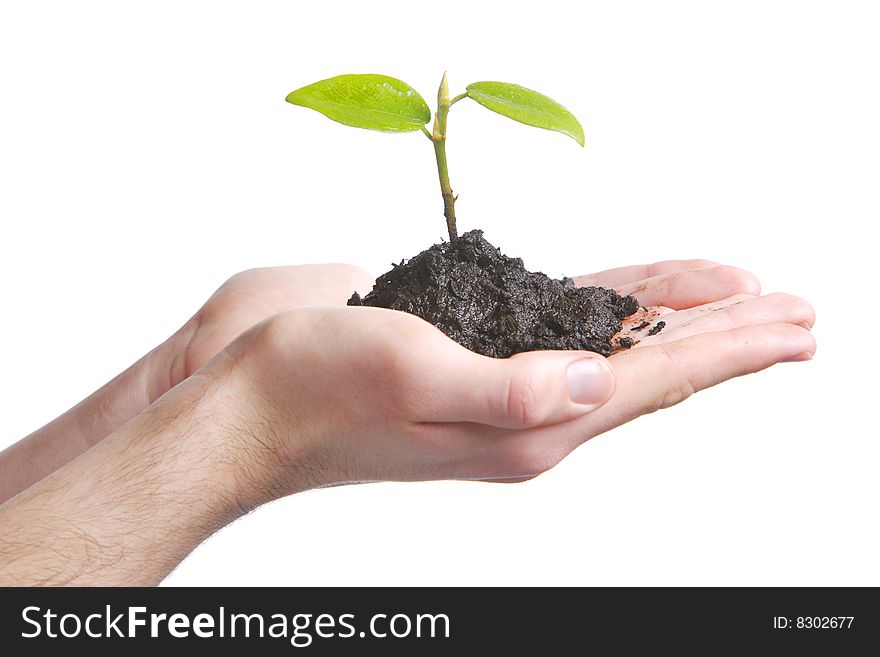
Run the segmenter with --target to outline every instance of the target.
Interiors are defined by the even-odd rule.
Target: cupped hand
[[[640,416],[682,401],[692,393],[740,375],[755,372],[782,361],[807,359],[814,351],[813,311],[805,301],[785,295],[760,296],[756,279],[744,271],[701,261],[679,261],[612,271],[578,279],[577,283],[607,285],[639,297],[654,326],[661,317],[667,326],[653,337],[632,328],[645,321],[635,317],[622,332],[639,340],[634,348],[605,359],[587,352],[532,352],[496,360],[468,351],[419,318],[399,312],[372,308],[302,308],[277,315],[245,335],[206,370],[207,374],[236,382],[242,392],[229,398],[250,440],[252,461],[267,475],[259,487],[275,496],[310,487],[379,480],[466,479],[513,481],[528,479],[550,468],[585,440]]]
[[[759,299],[756,281],[743,271],[702,263],[663,263],[651,267],[617,270],[582,279],[638,295],[651,322],[667,322],[663,331],[645,334],[638,317],[623,330],[639,343],[609,358],[578,351],[533,352],[495,360],[468,351],[419,318],[391,310],[340,305],[359,282],[318,269],[266,270],[238,276],[220,290],[189,326],[189,341],[175,357],[182,372],[197,368],[192,375],[143,409],[143,386],[162,359],[162,347],[74,409],[3,453],[0,500],[15,496],[0,507],[5,535],[18,537],[5,551],[6,581],[13,583],[156,583],[208,534],[260,503],[303,489],[363,481],[437,479],[524,480],[548,469],[585,440],[640,415],[677,403],[699,389],[787,360],[802,360],[813,354],[812,311],[803,301],[779,294]],[[200,363],[250,323],[267,316],[201,367]],[[112,433],[89,450],[87,443],[107,429]]]
[[[361,268],[343,264],[323,264],[252,269],[236,274],[226,281],[193,316],[169,339],[73,409],[46,427],[46,437],[76,433],[82,438],[68,455],[72,458],[84,448],[96,444],[194,373],[242,333],[266,318],[292,308],[312,305],[330,307],[344,306],[354,290],[368,290],[373,284],[373,278]],[[35,472],[36,477],[57,466],[59,450],[47,442],[46,467]],[[22,483],[30,484],[31,476]],[[0,501],[4,495],[0,485]],[[67,439],[67,446],[75,444]]]

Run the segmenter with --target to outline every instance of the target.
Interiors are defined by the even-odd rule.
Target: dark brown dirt
[[[599,287],[575,287],[571,279],[555,280],[542,273],[526,271],[521,259],[507,257],[484,239],[482,231],[475,230],[463,234],[456,242],[437,244],[379,277],[372,291],[362,298],[356,292],[347,304],[388,308],[412,313],[436,326],[451,338],[477,353],[502,358],[524,351],[541,350],[588,350],[608,356],[614,350],[631,347],[631,341],[624,340],[612,345],[612,337],[621,330],[621,320],[637,311],[640,306],[633,296],[622,297],[613,290]]]
[[[659,333],[665,328],[666,322],[661,320],[654,325],[648,332],[648,336],[653,336]]]

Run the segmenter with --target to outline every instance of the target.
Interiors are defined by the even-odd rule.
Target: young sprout
[[[465,92],[450,99],[448,89],[448,76],[444,73],[437,95],[437,102],[432,131],[425,127],[431,119],[431,111],[424,99],[409,85],[395,78],[377,74],[359,74],[341,75],[314,83],[287,94],[286,102],[315,110],[340,123],[355,127],[391,133],[422,131],[433,144],[444,205],[444,210],[450,241],[458,239],[455,211],[455,196],[450,185],[446,153],[447,116],[451,107],[460,100],[469,98],[490,110],[524,124],[565,134],[584,146],[584,132],[578,120],[561,105],[540,93],[514,84],[499,82],[478,82],[468,85]]]

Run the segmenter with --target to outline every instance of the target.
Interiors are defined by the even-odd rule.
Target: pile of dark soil
[[[613,290],[599,287],[575,287],[571,279],[555,280],[542,273],[526,271],[521,259],[507,257],[484,239],[482,231],[474,230],[463,234],[456,242],[437,244],[379,277],[372,291],[362,298],[356,292],[347,304],[389,308],[414,314],[436,326],[452,339],[477,353],[502,358],[524,351],[541,350],[587,350],[606,355],[634,344],[632,339],[611,340],[621,329],[621,320],[639,310],[639,303],[633,296],[622,297]]]

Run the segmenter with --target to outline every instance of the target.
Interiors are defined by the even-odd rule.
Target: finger
[[[617,391],[611,401],[590,417],[591,432],[600,433],[641,415],[677,404],[694,393],[732,378],[760,371],[780,362],[805,359],[815,352],[816,344],[812,334],[801,326],[785,323],[739,327],[730,330],[696,335],[676,341],[623,352],[611,358],[610,362],[618,383]]]
[[[631,284],[621,286],[616,290],[622,295],[634,295],[642,306],[662,305],[678,310],[717,301],[738,294],[758,295],[760,291],[760,284],[754,276],[745,270],[726,266],[719,266],[706,269],[674,272],[653,277]]]
[[[656,276],[681,271],[704,269],[719,266],[715,262],[699,259],[701,260],[675,260],[663,261],[651,264],[630,266],[611,269],[593,274],[574,277],[575,285],[580,287],[589,286],[598,286],[614,288]]]
[[[430,361],[421,363],[417,379],[408,379],[408,396],[417,415],[416,420],[423,422],[466,422],[510,429],[523,429],[566,421],[593,411],[607,401],[612,395],[616,383],[605,358],[590,352],[566,351],[544,351],[520,353],[506,359],[498,359],[481,356],[455,345],[455,350],[433,349]]]
[[[815,342],[809,331],[798,325],[775,323],[695,336],[671,343],[623,352],[608,359],[617,381],[616,391],[610,400],[594,412],[568,422],[536,427],[525,431],[512,431],[476,424],[442,424],[430,426],[430,432],[444,447],[444,454],[449,458],[442,466],[442,473],[449,478],[496,481],[525,481],[554,466],[580,444],[593,437],[648,413],[679,403],[694,393],[732,378],[760,371],[782,361],[802,359],[815,351]]]
[[[617,338],[622,339],[628,338],[635,341],[634,347],[639,348],[661,341],[665,341],[673,326],[679,326],[685,322],[679,318],[686,316],[693,318],[698,316],[697,311],[704,313],[725,308],[741,301],[755,299],[754,295],[735,295],[723,300],[702,305],[692,309],[678,311],[662,306],[640,306],[636,313],[622,320],[622,329]],[[659,326],[659,320],[663,320],[663,324]]]
[[[475,353],[453,341],[436,327],[411,314],[390,310],[370,308],[353,308],[345,314],[359,313],[359,322],[344,322],[335,342],[352,347],[340,360],[358,363],[352,376],[374,377],[381,370],[383,382],[372,385],[388,385],[383,397],[394,401],[388,407],[412,424],[466,423],[518,429],[566,421],[595,410],[612,395],[615,383],[606,359],[595,353],[584,351],[537,351],[520,353],[506,359],[492,358]]]
[[[680,339],[694,335],[720,331],[751,325],[769,324],[782,322],[801,326],[807,329],[811,329],[815,321],[815,311],[809,303],[796,296],[779,293],[775,293],[762,297],[735,296],[723,301],[677,312],[665,317],[666,326],[664,331],[657,335],[643,338],[641,344],[646,345]]]

